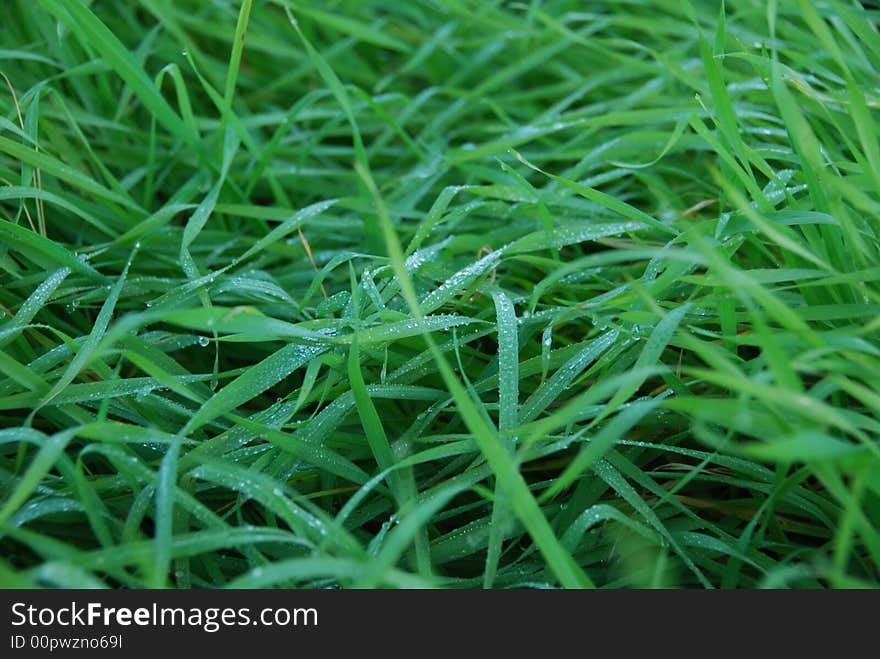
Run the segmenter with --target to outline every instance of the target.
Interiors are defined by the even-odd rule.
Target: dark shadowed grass
[[[877,587],[880,561],[880,146],[877,129],[880,14],[848,0],[699,2],[492,3],[451,0],[399,3],[217,2],[13,2],[0,29],[0,310],[0,585],[70,587]]]

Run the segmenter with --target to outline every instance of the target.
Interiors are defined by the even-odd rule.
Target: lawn
[[[645,0],[492,2],[477,0],[354,1],[18,0],[5,7],[0,40],[0,586],[70,588],[362,587],[519,588],[847,588],[880,586],[880,12],[854,0]]]

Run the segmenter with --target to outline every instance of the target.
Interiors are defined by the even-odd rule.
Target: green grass
[[[0,585],[7,587],[875,587],[880,585],[880,91],[880,13],[851,0],[609,1],[605,2],[425,0],[409,3],[220,0],[216,2],[21,0],[10,5],[0,34],[0,419]]]

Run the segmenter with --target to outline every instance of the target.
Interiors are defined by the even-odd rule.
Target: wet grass
[[[0,26],[0,310],[0,585],[70,587],[856,587],[880,583],[880,168],[877,12],[848,1],[625,2],[299,2],[19,1]]]

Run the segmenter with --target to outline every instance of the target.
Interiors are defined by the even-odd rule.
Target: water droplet
[[[209,338],[204,336],[200,336],[198,339],[198,344],[202,347],[206,347],[210,344],[210,340]]]
[[[552,345],[552,325],[548,325],[543,332],[542,337],[541,355],[542,373],[542,380],[546,380],[547,374],[549,370],[550,352]]]
[[[188,56],[188,52],[187,49],[183,49],[181,52],[181,54],[183,57],[187,57]]]
[[[140,241],[136,241],[135,245],[134,243],[134,248],[136,249],[140,249],[141,247],[141,243]]]
[[[152,307],[153,303],[150,301],[146,301],[145,303],[145,307],[149,309],[150,308]]]

